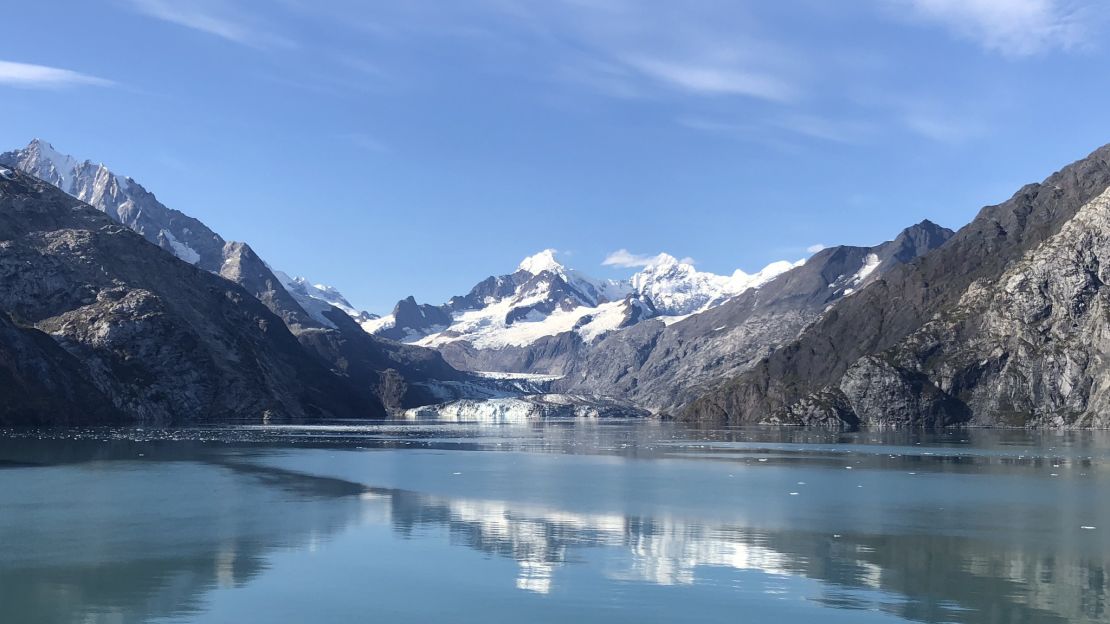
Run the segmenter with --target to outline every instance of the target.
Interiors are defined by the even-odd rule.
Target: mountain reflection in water
[[[720,440],[702,445],[652,433],[649,444],[596,439],[597,431],[562,428],[528,431],[524,453],[516,430],[490,429],[489,440],[510,452],[489,452],[484,441],[413,429],[353,443],[319,439],[303,445],[257,442],[82,440],[9,438],[0,443],[0,613],[11,622],[228,621],[221,608],[251,610],[276,596],[251,593],[277,579],[299,578],[301,564],[326,576],[300,599],[370,616],[380,611],[421,619],[422,597],[440,592],[417,582],[453,565],[464,550],[513,564],[511,572],[478,560],[461,573],[481,588],[482,598],[502,597],[502,605],[481,601],[459,607],[475,619],[502,619],[558,604],[564,608],[603,609],[602,596],[580,590],[588,580],[610,601],[634,601],[642,606],[689,599],[665,589],[690,588],[706,602],[684,604],[691,620],[714,620],[712,606],[776,613],[781,600],[800,598],[810,614],[876,616],[865,621],[968,622],[1106,622],[1108,545],[1099,526],[1085,530],[1077,522],[1110,521],[1106,503],[1090,499],[1105,470],[1105,452],[1100,445],[1039,449],[986,442],[955,464],[940,447],[931,465],[915,453],[912,467],[942,477],[949,471],[1029,480],[1029,504],[1011,509],[1012,502],[952,500],[950,509],[935,508],[928,492],[912,519],[887,509],[874,526],[849,515],[827,517],[838,506],[819,501],[811,514],[791,516],[785,510],[815,498],[796,477],[841,479],[844,461],[829,462],[830,447],[776,447],[783,440]],[[770,497],[755,484],[746,504],[723,496],[719,507],[653,498],[644,482],[630,479],[650,468],[654,480],[674,473],[679,490],[703,487],[694,477],[739,478],[752,485],[769,474],[803,492]],[[867,487],[882,487],[901,445],[886,443],[869,449],[855,448],[859,470],[873,473]],[[614,478],[626,488],[606,504],[579,504],[576,492],[599,488]],[[996,535],[984,535],[964,519],[982,514],[1014,513]],[[399,487],[428,469],[440,472],[428,479],[471,478],[472,486]],[[354,570],[367,574],[369,595],[338,590]],[[610,458],[587,464],[597,481],[583,480],[573,467],[595,453]],[[513,477],[527,477],[541,458],[548,477],[521,486]],[[1037,490],[1064,487],[1064,495],[1038,501]],[[621,621],[620,611],[597,612],[599,620]],[[585,441],[589,455],[556,455],[558,446],[581,453]],[[466,458],[465,472],[438,469]],[[1027,474],[1041,462],[1054,476]],[[890,484],[889,501],[905,495]],[[396,443],[422,440],[416,450]]]

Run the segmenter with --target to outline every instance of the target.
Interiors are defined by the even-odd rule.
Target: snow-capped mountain
[[[356,309],[336,288],[324,284],[314,283],[304,277],[293,277],[281,271],[274,270],[275,275],[289,293],[303,307],[312,315],[323,314],[329,306],[337,308],[353,318],[357,322],[362,323],[379,318],[379,315]]]
[[[114,173],[104,165],[58,152],[50,143],[36,138],[24,148],[0,154],[0,166],[12,168],[37,177],[98,209],[184,261],[216,274],[266,274],[269,267],[239,266],[254,254],[244,245],[227,241],[200,221],[164,205],[151,193],[131,178]],[[372,315],[356,309],[334,288],[313,285],[303,278],[292,278],[283,273],[275,272],[289,293],[316,322],[331,327],[332,323],[322,314],[333,304],[360,322],[371,319]],[[267,275],[261,275],[262,281],[271,281]]]
[[[692,264],[682,262],[667,254],[660,254],[646,267],[629,280],[631,290],[650,300],[661,316],[681,316],[696,313],[721,304],[747,290],[758,287],[803,262],[792,263],[787,261],[774,262],[755,274],[749,274],[737,269],[730,277],[697,271]]]
[[[398,303],[392,314],[362,324],[365,330],[377,335],[441,350],[453,365],[470,368],[487,367],[504,370],[524,367],[535,371],[537,358],[547,358],[584,345],[588,345],[613,332],[651,318],[672,322],[723,303],[749,289],[756,288],[800,263],[777,262],[752,275],[739,271],[728,277],[695,270],[694,266],[662,253],[647,267],[627,280],[598,280],[558,262],[554,250],[547,249],[523,260],[512,274],[487,278],[464,296],[457,296],[440,306],[420,304],[410,297]],[[520,352],[526,348],[541,350],[543,354]],[[492,353],[502,353],[500,361]],[[539,366],[550,372],[552,366]]]

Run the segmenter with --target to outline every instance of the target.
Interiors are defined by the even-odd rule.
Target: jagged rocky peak
[[[0,164],[22,171],[45,181],[101,211],[140,234],[149,241],[176,255],[181,259],[217,274],[224,262],[223,252],[226,241],[199,221],[162,205],[154,195],[130,178],[116,174],[102,164],[94,164],[88,160],[83,161],[59,151],[46,141],[34,139],[26,148],[0,154]]]
[[[924,252],[938,247],[951,238],[955,231],[941,226],[929,220],[925,219],[918,223],[903,230],[891,243],[888,248],[890,255],[904,261],[923,254]]]
[[[15,165],[18,169],[51,183],[69,193],[74,194],[75,176],[79,164],[77,160],[71,156],[59,153],[50,143],[35,137],[24,149],[19,151],[19,162]]]
[[[151,193],[132,179],[115,173],[105,166],[64,154],[42,139],[35,138],[24,148],[0,154],[0,165],[32,175],[91,205],[186,262],[244,285],[254,295],[270,305],[272,310],[284,319],[303,320],[297,309],[298,305],[317,322],[325,326],[332,326],[324,314],[333,306],[337,307],[361,322],[372,319],[372,315],[356,309],[337,291],[312,285],[302,278],[292,278],[283,273],[273,271],[258,258],[244,256],[242,243],[230,243],[199,220],[165,206]],[[280,292],[283,288],[290,291],[296,303]]]

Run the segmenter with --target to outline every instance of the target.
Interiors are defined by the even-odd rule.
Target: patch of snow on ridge
[[[390,314],[376,318],[363,321],[360,325],[364,331],[370,334],[375,334],[381,331],[394,327],[396,323],[394,315]]]
[[[535,295],[520,301],[505,299],[478,310],[468,310],[456,315],[448,331],[429,335],[415,342],[420,346],[435,347],[462,339],[468,340],[477,348],[502,348],[510,346],[526,346],[545,336],[552,336],[573,330],[579,321],[597,310],[583,306],[568,310],[557,309],[545,317],[533,310],[528,317],[511,324],[506,322],[507,315],[514,309],[536,303],[542,295]]]
[[[168,242],[174,254],[180,259],[190,264],[196,265],[200,260],[200,254],[186,244],[179,242],[169,230],[162,229],[161,234]]]
[[[356,309],[349,302],[337,289],[323,284],[314,284],[304,277],[292,277],[281,271],[273,270],[274,274],[302,308],[315,320],[326,326],[335,328],[334,323],[323,314],[333,307],[337,308],[361,324],[376,321],[377,317]]]
[[[857,285],[861,283],[871,274],[877,269],[881,262],[877,255],[872,253],[866,256],[862,267],[855,273],[850,281],[850,284]]]

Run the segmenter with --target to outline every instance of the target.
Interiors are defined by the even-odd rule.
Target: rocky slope
[[[744,374],[696,401],[682,416],[688,420],[717,423],[772,422],[843,425],[946,425],[955,423],[1070,426],[1110,425],[1106,412],[1106,274],[1103,268],[1110,228],[1106,191],[1110,184],[1110,149],[1107,145],[1038,184],[1027,185],[1006,202],[986,208],[943,247],[891,272],[862,292],[841,302],[803,333],[797,341],[770,355]]]
[[[894,240],[872,247],[839,246],[820,251],[804,263],[757,288],[749,289],[726,303],[672,324],[654,320],[608,335],[570,364],[564,377],[553,384],[555,391],[587,393],[626,398],[657,413],[674,414],[715,383],[743,371],[781,345],[786,344],[837,301],[855,294],[898,266],[942,245],[953,233],[927,220],[904,230]]]
[[[165,206],[135,180],[114,173],[103,165],[61,154],[46,142],[36,139],[23,149],[0,154],[0,165],[33,175],[86,202],[183,261],[220,276],[239,285],[278,316],[309,353],[343,379],[368,404],[385,404],[390,411],[422,405],[441,397],[460,398],[500,392],[502,388],[484,388],[484,382],[451,369],[436,352],[369,337],[355,323],[369,321],[376,317],[353,307],[337,290],[273,270],[245,243],[227,241],[198,220]],[[335,316],[338,311],[351,318]]]
[[[323,418],[383,416],[382,402],[368,400],[306,351],[278,317],[240,286],[175,258],[100,212],[44,182],[22,173],[0,177],[0,309],[12,319],[3,326],[3,352],[18,354],[3,358],[17,387],[33,391],[20,402],[46,401],[22,412],[6,410],[5,418],[27,422],[57,403],[135,422],[159,425],[218,420],[301,420]],[[47,345],[38,331],[49,335],[70,357]],[[96,400],[96,392],[110,401],[105,406]],[[65,419],[49,415],[50,423]],[[51,382],[70,391],[50,387]]]

